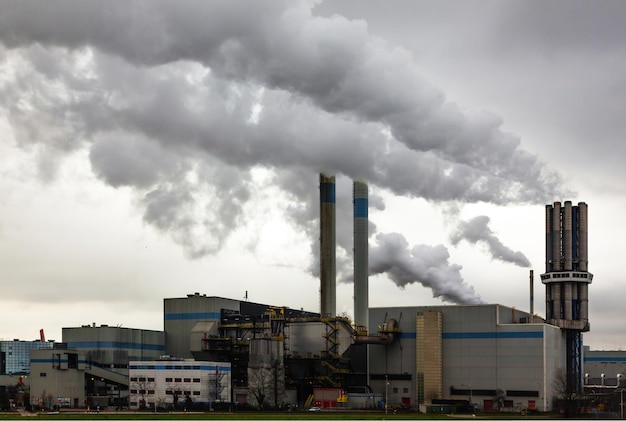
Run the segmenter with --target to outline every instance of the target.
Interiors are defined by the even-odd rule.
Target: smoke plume
[[[521,267],[531,267],[530,262],[522,252],[514,251],[504,245],[495,235],[489,227],[490,218],[487,216],[478,216],[468,221],[460,221],[455,232],[450,236],[451,240],[454,245],[458,244],[461,240],[465,240],[473,244],[481,243],[486,245],[493,259],[511,263]]]
[[[449,253],[443,245],[434,246],[418,245],[409,250],[407,241],[401,234],[394,233],[376,235],[377,246],[370,248],[370,274],[386,273],[398,286],[402,288],[409,284],[417,282],[431,289],[434,297],[440,298],[444,301],[463,304],[473,304],[482,303],[480,296],[476,294],[473,288],[465,283],[460,273],[462,266],[448,263]]]
[[[62,0],[53,2],[6,1],[0,18],[0,109],[6,115],[20,146],[45,145],[41,168],[54,167],[70,152],[88,147],[92,170],[104,183],[133,190],[145,221],[171,236],[193,259],[218,252],[234,230],[248,223],[246,208],[261,193],[253,175],[259,168],[271,174],[271,181],[290,201],[283,209],[290,223],[317,239],[317,173],[324,172],[367,181],[374,187],[399,195],[424,198],[433,202],[544,203],[562,191],[561,179],[536,156],[521,148],[519,138],[502,130],[500,117],[484,112],[466,112],[446,99],[444,92],[420,76],[419,66],[408,53],[369,35],[365,22],[314,16],[312,2],[287,0],[257,2],[237,1],[133,1],[79,2]],[[458,266],[448,265],[445,247],[415,246],[409,254],[398,235],[378,236],[379,246],[372,251],[372,273],[387,271],[400,286],[416,281],[432,287],[435,295],[451,301],[476,302],[480,299],[463,283]],[[352,244],[338,232],[338,244],[344,251],[338,258],[338,266],[348,263]],[[491,237],[481,237],[500,257],[512,259],[504,247]],[[50,178],[55,171],[48,170],[41,177]]]

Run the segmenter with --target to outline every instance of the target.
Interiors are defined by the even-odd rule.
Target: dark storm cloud
[[[175,2],[44,2],[17,1],[4,3],[0,21],[0,41],[9,49],[4,56],[5,77],[0,83],[0,100],[21,144],[46,143],[50,156],[61,156],[68,151],[89,145],[92,169],[106,184],[136,188],[146,221],[171,235],[194,258],[219,251],[233,229],[245,223],[244,207],[254,193],[251,171],[257,167],[273,171],[273,182],[294,200],[285,209],[294,225],[313,233],[317,216],[315,174],[321,171],[367,181],[372,185],[392,193],[436,201],[488,202],[497,204],[546,202],[562,190],[560,178],[536,156],[522,149],[518,137],[503,131],[501,118],[490,113],[465,111],[446,99],[444,92],[424,79],[410,54],[369,35],[367,23],[336,16],[326,18],[312,15],[313,3],[288,1]],[[465,302],[472,291],[455,298],[451,285],[434,286],[448,274],[461,287],[460,268],[449,264],[446,248],[420,246],[385,264],[379,256],[392,257],[385,249],[402,250],[400,238],[380,236],[373,273],[386,268],[396,283],[422,282],[446,300]],[[340,217],[338,268],[349,267],[352,246],[350,218]],[[384,206],[379,197],[371,202],[380,208]],[[417,252],[429,257],[421,262]]]

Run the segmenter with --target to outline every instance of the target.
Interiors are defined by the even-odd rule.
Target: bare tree
[[[145,397],[149,390],[154,390],[154,381],[148,381],[143,377],[138,377],[137,380],[132,380],[130,384],[130,394],[136,394],[140,395],[141,399],[138,403],[139,409],[146,409],[147,407],[146,399]],[[156,404],[156,396],[155,398],[155,406]]]
[[[179,398],[182,393],[182,389],[180,387],[170,386],[166,389],[166,394],[171,394],[172,396],[172,404],[174,408],[175,409],[176,409],[178,404]]]
[[[271,372],[265,368],[261,368],[256,370],[249,378],[249,392],[255,399],[260,409],[264,407],[266,398],[267,398],[271,390],[271,385],[273,381]]]
[[[578,396],[576,392],[576,388],[572,386],[572,385],[568,378],[566,370],[562,368],[556,370],[552,384],[555,395],[560,402],[563,412],[565,418],[569,418],[577,416],[578,410]]]
[[[222,382],[225,376],[224,372],[219,370],[219,366],[216,366],[215,373],[209,375],[209,401],[212,397],[213,402],[220,401],[221,399],[221,395],[225,387]]]

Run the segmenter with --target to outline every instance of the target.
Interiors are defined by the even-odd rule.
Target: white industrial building
[[[185,361],[177,360],[156,360],[154,361],[130,361],[129,366],[129,405],[131,409],[163,407],[173,407],[191,402],[196,406],[200,403],[208,405],[213,403],[230,402],[231,394],[231,363],[219,362]]]

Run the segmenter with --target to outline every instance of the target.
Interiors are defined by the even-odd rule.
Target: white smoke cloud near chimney
[[[521,251],[514,251],[503,244],[489,227],[490,217],[482,215],[466,221],[459,221],[455,231],[450,235],[450,239],[453,245],[457,245],[463,240],[473,244],[483,244],[487,247],[487,251],[493,259],[514,264],[521,267],[528,268],[531,264],[527,257]]]

